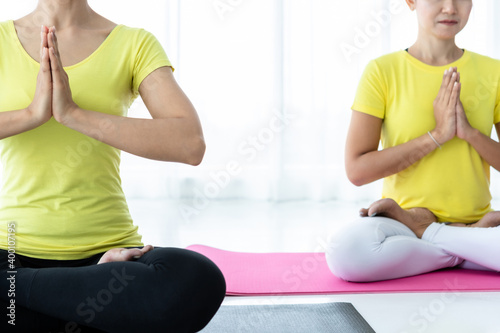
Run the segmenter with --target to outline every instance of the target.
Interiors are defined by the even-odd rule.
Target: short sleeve
[[[140,28],[135,47],[136,53],[133,66],[133,72],[132,87],[134,95],[139,94],[139,87],[144,79],[155,70],[161,67],[172,66],[161,44],[153,34]]]
[[[497,84],[497,92],[495,104],[494,117],[494,124],[500,123],[500,79],[499,82]]]
[[[384,119],[386,107],[386,86],[384,83],[380,69],[376,61],[372,59],[366,67],[359,83],[354,102],[352,106],[352,110],[362,112],[379,118]]]

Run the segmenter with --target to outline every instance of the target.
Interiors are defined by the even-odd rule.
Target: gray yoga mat
[[[228,305],[222,306],[209,324],[200,333],[336,333],[376,333],[354,307],[351,303],[325,303],[323,304],[287,304],[265,305]]]

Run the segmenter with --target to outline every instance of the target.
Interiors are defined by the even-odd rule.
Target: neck
[[[456,44],[454,39],[444,40],[433,38],[421,38],[420,35],[415,44],[409,48],[409,53],[416,58],[427,64],[435,66],[443,66],[451,63],[457,60],[462,56],[463,52]]]
[[[54,26],[59,30],[63,30],[68,27],[85,25],[90,19],[93,13],[92,9],[89,6],[87,0],[67,0],[63,1],[59,0],[39,0],[36,8],[32,14],[31,14],[33,18],[37,18],[36,22],[42,24],[49,27]]]

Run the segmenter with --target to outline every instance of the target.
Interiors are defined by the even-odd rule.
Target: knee
[[[193,278],[191,281],[191,290],[197,290],[196,296],[201,308],[206,309],[208,304],[215,308],[214,313],[219,307],[225,297],[226,289],[226,283],[223,274],[215,263],[206,257],[193,251],[190,255],[192,262],[192,270],[191,274]]]
[[[210,260],[204,256],[192,251],[174,248],[166,248],[162,249],[155,249],[157,259],[153,264],[156,278],[159,288],[151,291],[151,301],[156,300],[156,305],[150,309],[151,322],[155,325],[149,332],[160,331],[156,326],[161,326],[161,331],[166,332],[198,332],[206,326],[218,310],[225,296],[226,288],[225,280],[219,268]]]
[[[178,290],[183,290],[178,299],[175,305],[178,311],[183,311],[184,315],[180,316],[178,323],[178,329],[174,330],[176,332],[197,332],[203,329],[211,320],[218,310],[224,299],[226,292],[226,283],[223,275],[219,268],[208,258],[198,253],[187,250],[183,250],[184,264],[186,271],[182,280],[182,287]]]
[[[209,323],[220,307],[225,297],[226,291],[226,283],[223,275],[219,268],[209,259],[196,253],[199,257],[197,260],[198,265],[195,273],[196,277],[193,282],[191,295],[193,295],[191,307],[194,315],[191,320],[191,327],[189,332],[196,332],[200,331]]]
[[[343,230],[330,238],[325,253],[328,266],[331,272],[337,277],[344,280],[354,282],[364,282],[372,280],[373,258],[381,242],[375,230],[365,222],[363,224],[356,223]]]
[[[354,282],[359,282],[366,281],[366,273],[363,265],[367,258],[359,254],[359,246],[363,246],[353,240],[348,241],[344,239],[341,243],[331,240],[329,243],[325,253],[328,266],[331,272],[337,277],[343,280]]]

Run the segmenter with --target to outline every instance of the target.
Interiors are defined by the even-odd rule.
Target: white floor
[[[161,246],[186,247],[193,244],[202,244],[233,251],[258,252],[301,252],[322,251],[329,235],[335,232],[344,224],[355,219],[359,207],[351,203],[336,202],[324,203],[298,202],[278,204],[238,201],[215,201],[202,208],[187,202],[183,203],[160,200],[129,200],[131,213],[140,229],[144,242]],[[311,303],[332,302],[351,302],[377,333],[414,333],[418,332],[437,333],[467,333],[471,332],[490,333],[500,333],[500,292],[450,292],[444,293],[346,294],[342,295],[241,297],[226,297],[224,304],[230,305],[243,304]]]

